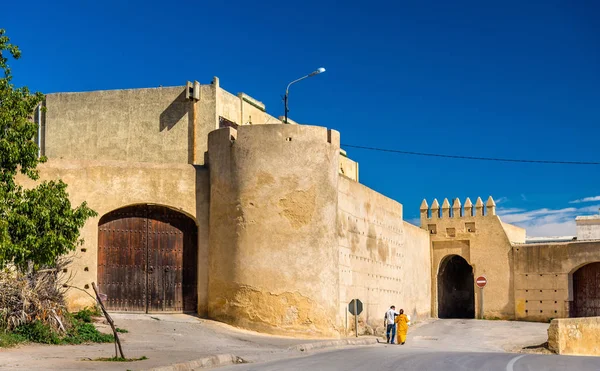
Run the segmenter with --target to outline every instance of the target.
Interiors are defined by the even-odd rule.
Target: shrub
[[[108,343],[114,341],[114,336],[111,334],[105,334],[98,331],[92,323],[76,322],[73,326],[67,337],[64,338],[65,342],[71,344],[78,344],[91,342],[98,343]]]
[[[55,331],[48,325],[38,320],[30,323],[26,323],[19,326],[15,329],[14,333],[21,336],[27,340],[32,342],[48,344],[61,344],[61,339]]]
[[[20,335],[12,333],[4,333],[0,332],[0,348],[8,348],[27,341],[27,339]]]
[[[69,315],[69,329],[66,334],[60,334],[50,326],[40,321],[35,321],[31,323],[22,324],[14,330],[14,334],[28,341],[47,344],[78,344],[94,342],[95,343],[106,343],[115,341],[113,335],[109,334],[104,334],[98,331],[92,323],[87,323],[75,318],[73,315]]]
[[[87,307],[74,314],[74,318],[84,322],[87,323],[91,323],[92,321],[92,317],[98,317],[102,314],[98,308],[99,307]]]

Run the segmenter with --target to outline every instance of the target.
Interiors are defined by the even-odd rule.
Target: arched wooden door
[[[137,205],[115,210],[102,217],[99,224],[98,257],[98,286],[100,291],[107,295],[106,305],[109,310],[146,312],[195,312],[197,307],[197,227],[192,219],[183,214],[165,207],[152,205]]]
[[[597,262],[585,265],[573,273],[573,301],[571,305],[570,317],[583,317],[600,316],[600,262]]]

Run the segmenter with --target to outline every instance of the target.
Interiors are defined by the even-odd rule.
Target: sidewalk
[[[99,344],[64,346],[52,346],[32,344],[10,349],[0,349],[0,370],[16,369],[27,370],[37,369],[54,370],[145,370],[155,368],[170,370],[178,369],[182,370],[219,364],[245,361],[254,363],[299,356],[313,350],[351,345],[376,344],[376,337],[365,337],[344,339],[340,341],[324,339],[303,339],[265,335],[240,329],[217,322],[181,314],[164,315],[124,314],[112,314],[115,325],[130,332],[119,335],[126,358],[138,358],[146,355],[147,360],[132,362],[98,362],[89,360],[104,357],[111,357],[115,355],[114,344]],[[109,326],[103,325],[99,329],[104,332],[110,332]],[[180,368],[164,367],[184,363]],[[196,360],[195,364],[184,364]]]

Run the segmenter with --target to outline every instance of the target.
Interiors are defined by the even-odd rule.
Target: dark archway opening
[[[600,316],[600,262],[595,262],[583,266],[573,273],[573,301],[571,304],[570,317],[585,317]]]
[[[155,312],[197,312],[197,227],[193,219],[186,215],[166,207],[155,205],[136,205],[126,207],[110,212],[101,218],[98,228],[98,286],[100,291],[107,295],[106,305],[108,309],[118,311]]]
[[[438,274],[438,318],[475,318],[474,293],[474,284],[473,269],[464,258],[456,255],[446,257],[442,262]]]

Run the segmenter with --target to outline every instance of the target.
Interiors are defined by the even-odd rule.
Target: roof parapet
[[[480,196],[477,198],[474,206],[469,197],[466,198],[464,204],[464,210],[459,198],[454,198],[452,206],[447,198],[444,198],[441,208],[436,198],[434,199],[430,207],[425,199],[421,202],[420,211],[421,219],[461,218],[466,217],[496,216],[496,204],[492,196],[489,196],[485,204]]]

